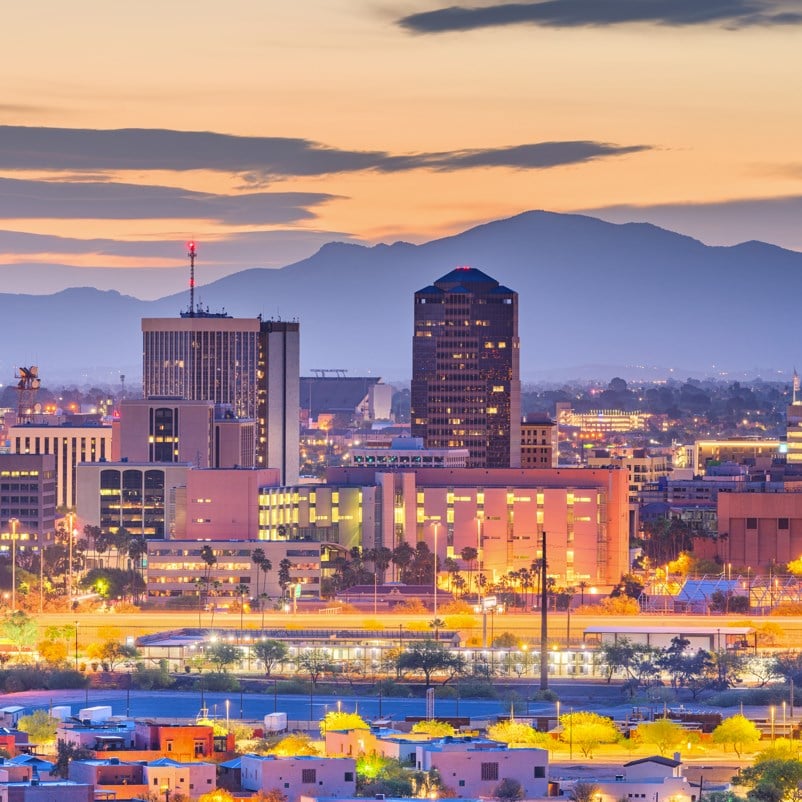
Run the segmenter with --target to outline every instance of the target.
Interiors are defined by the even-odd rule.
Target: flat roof
[[[656,626],[652,625],[636,626],[632,625],[624,626],[589,626],[584,629],[586,634],[664,634],[687,635],[708,635],[713,634],[734,635],[745,635],[752,631],[753,627],[718,626],[712,624],[708,626]]]

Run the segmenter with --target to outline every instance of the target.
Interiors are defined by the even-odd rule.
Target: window
[[[534,778],[546,778],[546,770],[545,766],[534,766]]]
[[[789,518],[778,518],[778,529],[783,530],[789,530]]]
[[[302,784],[312,784],[316,783],[316,769],[302,769],[302,775],[301,780]]]
[[[493,781],[498,780],[499,774],[499,765],[496,761],[492,763],[481,763],[481,780],[486,781]]]
[[[465,787],[465,781],[464,779],[460,779],[458,785],[459,783],[459,787]]]
[[[345,772],[344,775],[344,780],[347,782],[352,782],[354,779],[354,773],[352,772]]]
[[[746,518],[746,530],[757,530],[757,518],[751,517]]]

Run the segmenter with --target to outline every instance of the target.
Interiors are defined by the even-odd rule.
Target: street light
[[[440,524],[437,520],[434,524],[434,548],[433,571],[433,609],[435,622],[437,620],[438,612],[438,536],[438,531]]]
[[[66,517],[69,519],[68,540],[68,585],[67,594],[68,602],[71,601],[73,593],[73,549],[75,512],[69,512]]]
[[[17,529],[19,522],[18,518],[10,518],[9,523],[12,529],[11,535],[12,545],[12,581],[11,604],[11,608],[12,614],[16,609],[16,551]]]

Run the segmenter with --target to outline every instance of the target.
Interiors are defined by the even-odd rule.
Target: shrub
[[[484,698],[491,699],[496,698],[496,693],[491,683],[487,682],[462,682],[459,687],[460,695],[464,699],[477,698]]]
[[[89,678],[84,674],[73,669],[67,669],[50,672],[47,681],[47,688],[54,690],[80,688],[86,688],[89,684]]]
[[[203,681],[203,686],[206,691],[214,691],[231,692],[238,691],[240,687],[239,679],[234,675],[223,672],[211,672],[202,676],[199,680],[198,687],[200,687],[200,681]]]

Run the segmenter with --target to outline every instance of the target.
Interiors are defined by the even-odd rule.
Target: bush
[[[148,668],[141,664],[136,667],[135,671],[131,676],[131,683],[132,687],[143,690],[167,689],[172,687],[176,683],[165,668]]]
[[[288,694],[293,695],[308,694],[309,690],[309,685],[301,680],[284,680],[277,682],[276,689],[279,694]],[[268,693],[272,693],[272,688],[268,686]]]
[[[240,687],[239,679],[234,675],[223,672],[211,672],[203,675],[199,680],[196,687],[199,689],[201,680],[203,684],[204,691],[214,691],[231,692],[238,691]]]
[[[460,696],[465,699],[476,698],[481,698],[492,699],[496,698],[496,693],[491,683],[487,682],[464,682],[459,685]]]
[[[544,690],[539,690],[533,694],[532,699],[534,701],[556,702],[559,698],[558,694],[555,691],[548,689]]]
[[[73,669],[67,669],[50,672],[47,681],[47,688],[53,690],[81,688],[86,688],[89,684],[89,678],[84,674]]]

